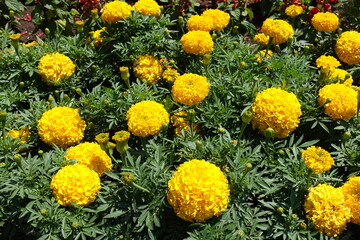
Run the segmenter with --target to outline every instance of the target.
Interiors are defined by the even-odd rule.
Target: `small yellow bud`
[[[345,141],[348,141],[351,137],[351,133],[348,131],[347,131],[343,134],[343,138],[341,138]]]
[[[274,129],[273,129],[269,127],[270,128],[267,128],[264,132],[264,136],[267,138],[272,138],[274,135]]]
[[[284,211],[285,210],[281,207],[279,207],[275,210],[280,214],[282,214]]]
[[[127,172],[122,176],[122,180],[126,183],[132,183],[135,179],[135,178],[132,173],[128,172]]]

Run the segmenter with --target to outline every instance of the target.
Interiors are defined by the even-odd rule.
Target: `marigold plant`
[[[344,62],[350,65],[360,64],[360,33],[355,31],[347,31],[342,33],[336,42],[335,51],[339,59]]]
[[[314,172],[319,173],[329,170],[334,163],[334,159],[331,157],[330,153],[320,147],[313,146],[309,146],[302,154],[302,156],[304,159],[306,167],[307,167]]]
[[[269,18],[268,18],[263,22],[262,29],[264,33],[264,34],[268,35],[268,36],[273,38],[272,43],[275,44],[279,44],[283,43],[287,41],[290,36],[291,38],[294,34],[292,26],[287,22],[283,20],[276,20]]]
[[[171,178],[168,183],[168,190],[167,197],[168,201],[173,208],[177,216],[187,221],[196,222],[203,222],[215,216],[219,216],[227,207],[230,193],[228,181],[224,173],[215,165],[204,160],[193,159],[180,165]]]
[[[191,15],[187,22],[187,27],[189,31],[193,31],[195,30],[202,31],[206,31],[208,32],[212,30],[214,25],[212,17],[208,16]]]
[[[121,1],[112,1],[114,2],[109,2],[105,4],[102,10],[102,14],[101,16],[102,20],[106,23],[113,24],[121,20],[128,18],[131,14],[132,8],[128,3]]]
[[[38,69],[39,73],[41,76],[43,81],[50,85],[53,85],[54,83],[58,83],[62,80],[70,77],[75,72],[75,68],[76,66],[69,57],[68,57],[63,54],[55,52],[51,54],[47,54],[41,58],[38,65]]]
[[[348,120],[352,118],[357,112],[358,100],[357,95],[357,91],[350,87],[343,84],[337,83],[333,83],[335,84],[330,84],[323,87],[319,91],[318,103],[323,105],[324,103],[325,113],[334,120],[342,119],[343,120]]]
[[[43,113],[38,123],[38,133],[41,140],[50,145],[54,144],[62,148],[66,148],[82,140],[84,136],[84,132],[86,125],[85,121],[81,119],[78,109],[75,109],[67,107],[55,107]]]
[[[358,176],[353,176],[348,179],[342,187],[340,187],[344,194],[345,198],[345,205],[351,209],[351,222],[360,225],[360,177]]]
[[[312,17],[311,22],[314,27],[317,31],[330,32],[334,31],[338,28],[339,24],[339,19],[336,15],[336,14],[329,12],[321,12],[317,13]]]
[[[171,91],[175,101],[187,105],[194,105],[198,104],[204,100],[208,96],[209,92],[210,83],[208,83],[207,78],[203,76],[196,74],[188,73],[182,75],[176,79],[173,86]]]
[[[202,55],[204,55],[213,51],[214,42],[209,32],[203,31],[190,31],[181,37],[181,41],[182,47],[185,52],[189,54]]]
[[[204,11],[201,16],[209,17],[213,19],[213,26],[212,30],[217,31],[219,31],[223,29],[229,24],[230,20],[230,15],[227,13],[221,10],[217,9],[208,9]]]
[[[264,134],[266,129],[270,128],[274,130],[274,137],[279,138],[284,138],[294,131],[300,122],[299,118],[302,114],[300,103],[294,93],[291,93],[281,89],[275,88],[269,88],[265,90],[256,94],[255,100],[252,105],[251,110],[253,113],[252,122],[251,120],[253,129],[258,129],[260,133]]]
[[[134,63],[133,64],[134,73],[136,77],[143,81],[145,81],[149,84],[156,84],[161,79],[163,71],[163,67],[160,61],[156,57],[146,54],[146,55],[138,57]]]
[[[161,16],[160,15],[161,11],[160,6],[156,1],[152,0],[139,0],[134,4],[134,8],[135,8],[137,12],[139,12],[143,15],[151,15],[155,17]]]
[[[300,6],[296,5],[291,5],[289,6],[285,9],[285,11],[286,15],[291,17],[295,17],[301,14],[303,10],[304,9]]]
[[[94,201],[97,195],[100,190],[100,179],[97,173],[84,165],[77,163],[76,164],[63,167],[53,176],[51,181],[50,186],[53,191],[53,195],[58,203],[63,206],[72,206],[72,202],[78,205],[83,206],[88,205]]]
[[[132,105],[126,114],[126,118],[128,122],[128,128],[131,133],[136,136],[147,137],[145,136],[154,135],[160,132],[164,124],[168,124],[170,120],[170,116],[162,104],[156,102],[151,100],[146,100]]]
[[[85,142],[68,149],[65,155],[65,159],[70,160],[75,160],[79,163],[84,165],[93,170],[99,174],[101,177],[105,171],[110,171],[112,167],[112,163],[110,158],[105,151],[101,149],[100,145],[96,143]]]
[[[332,71],[337,67],[341,65],[339,61],[335,58],[333,56],[329,56],[321,55],[320,57],[316,59],[316,64],[319,69],[320,67],[322,71],[326,73],[328,73]]]
[[[343,193],[341,190],[325,184],[321,184],[315,187],[311,187],[308,191],[308,195],[305,197],[304,208],[306,213],[306,217],[313,222],[313,226],[315,230],[320,232],[330,237],[335,237],[341,234],[346,228],[346,224],[350,221],[351,215],[351,211],[349,207],[345,206],[345,198]]]

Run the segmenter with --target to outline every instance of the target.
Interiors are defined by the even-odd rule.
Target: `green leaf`
[[[115,218],[125,214],[126,212],[127,211],[119,210],[117,211],[116,211],[104,216],[104,218]]]
[[[11,10],[17,11],[21,11],[25,10],[25,6],[20,2],[16,0],[5,0],[5,5]]]

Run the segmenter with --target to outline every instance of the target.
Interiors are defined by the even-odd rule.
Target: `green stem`
[[[136,188],[138,188],[138,189],[143,191],[147,193],[149,193],[151,192],[147,189],[133,182],[132,181],[131,185]]]

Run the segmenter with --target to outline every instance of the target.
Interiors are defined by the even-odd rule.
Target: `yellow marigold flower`
[[[123,131],[120,131],[116,132],[112,138],[113,140],[117,142],[121,142],[128,141],[130,137],[130,133],[127,131],[121,130]]]
[[[149,84],[156,84],[161,78],[163,71],[163,67],[159,60],[155,57],[147,54],[146,55],[138,57],[134,63],[133,65],[134,71],[135,76],[141,80],[141,81],[145,81]]]
[[[196,74],[188,73],[182,75],[176,79],[173,86],[171,91],[175,101],[183,104],[192,106],[198,104],[206,98],[209,93],[210,84],[205,76],[198,75]]]
[[[285,9],[285,11],[286,15],[292,17],[294,17],[300,15],[302,13],[303,9],[301,6],[295,5],[291,5],[289,6]]]
[[[159,5],[156,1],[152,0],[139,0],[134,4],[134,8],[135,8],[137,12],[139,12],[143,15],[151,15],[155,17],[156,17],[160,16],[161,10]]]
[[[19,142],[22,143],[23,143],[27,142],[30,136],[30,127],[23,127],[19,130],[12,129],[6,134],[10,136],[14,139],[19,138]]]
[[[128,18],[131,14],[132,8],[128,3],[121,1],[120,1],[114,0],[116,1],[106,3],[103,8],[101,17],[104,22],[106,23],[113,24],[121,20]]]
[[[352,118],[357,112],[357,107],[358,103],[357,92],[352,88],[343,84],[336,83],[327,85],[320,89],[319,94],[318,101],[320,105],[324,104],[325,113],[334,120],[342,119],[343,120],[348,120]],[[331,102],[327,103],[327,99],[331,99]]]
[[[261,62],[263,59],[268,58],[274,53],[270,50],[265,50],[267,49],[259,51],[259,52],[257,55],[256,53],[254,57],[256,61]]]
[[[75,109],[67,107],[55,107],[50,110],[44,112],[42,116],[38,122],[38,133],[41,140],[50,145],[54,144],[62,148],[66,148],[82,140],[84,136],[84,132],[86,125],[85,121],[81,119],[78,109]]]
[[[258,129],[260,133],[264,134],[265,130],[269,128],[274,129],[274,137],[279,138],[284,138],[294,131],[300,122],[299,118],[302,114],[300,103],[294,93],[292,93],[276,88],[269,88],[265,90],[256,94],[255,100],[252,105],[251,110],[253,112],[253,116],[251,121],[253,129]]]
[[[11,34],[9,37],[9,39],[13,40],[17,40],[21,38],[21,34],[17,33],[18,34]]]
[[[329,12],[319,12],[315,14],[311,20],[312,24],[317,31],[330,32],[334,31],[338,28],[339,24],[339,19],[336,15],[336,14]]]
[[[279,44],[283,43],[287,41],[289,37],[291,37],[294,35],[292,26],[287,22],[283,20],[276,20],[269,18],[268,18],[263,22],[262,29],[264,33],[264,34],[268,35],[268,36],[273,38],[272,43],[275,44]]]
[[[163,72],[162,77],[164,79],[168,82],[174,82],[180,75],[180,73],[175,69],[169,68],[167,69]]]
[[[229,197],[230,193],[228,181],[224,173],[215,165],[204,160],[193,159],[180,165],[171,178],[168,183],[168,190],[167,197],[168,201],[173,208],[177,216],[187,221],[196,222],[204,222],[214,216],[219,216],[226,209],[229,202]]]
[[[28,48],[28,47],[32,47],[32,46],[40,44],[36,41],[32,41],[33,42],[31,42],[23,45]]]
[[[227,13],[221,10],[217,9],[208,9],[204,11],[201,16],[210,17],[213,19],[213,26],[212,30],[217,31],[219,31],[223,29],[229,24],[230,20],[230,15]]]
[[[267,45],[269,41],[269,36],[265,35],[267,34],[261,33],[259,33],[254,36],[254,41],[259,44]]]
[[[343,193],[341,190],[325,184],[321,184],[315,187],[311,187],[308,191],[309,192],[305,200],[304,207],[306,214],[307,218],[313,222],[313,225],[316,230],[330,237],[334,237],[340,235],[346,228],[346,224],[350,221],[351,215],[350,208],[344,205],[345,203],[345,198]]]
[[[360,64],[360,33],[355,31],[347,31],[342,33],[336,42],[335,51],[339,59],[344,62],[350,65]]]
[[[105,143],[109,141],[109,133],[101,133],[95,136],[95,141],[99,143],[100,144],[101,144]]]
[[[189,130],[190,123],[187,118],[188,117],[188,113],[185,111],[177,111],[171,118],[172,123],[173,121],[173,125],[175,128],[175,134],[177,135],[181,133],[182,129],[185,129],[186,131],[190,131]],[[193,128],[196,132],[197,128],[197,124],[193,124]]]
[[[43,79],[47,84],[51,85],[57,82],[59,82],[63,79],[68,78],[75,72],[75,68],[76,66],[69,57],[65,56],[64,54],[58,53],[53,53],[51,54],[47,54],[40,59],[38,66],[38,70]]]
[[[351,218],[351,222],[360,225],[360,177],[358,176],[354,176],[349,178],[347,182],[341,187],[340,187],[343,192],[345,196],[345,205],[351,209],[352,216]]]
[[[331,71],[332,71],[337,67],[341,65],[339,61],[335,58],[331,56],[327,56],[323,55],[316,59],[316,63],[317,67],[322,69],[323,72],[328,73]]]
[[[94,44],[95,46],[99,46],[103,41],[103,38],[101,37],[103,32],[104,32],[106,28],[104,26],[102,29],[90,32],[91,33],[94,40]]]
[[[349,74],[346,70],[340,69],[334,69],[334,70],[330,72],[330,78],[329,76],[330,81],[332,79],[338,78],[339,80],[338,82],[348,86],[351,86],[353,82],[353,79],[350,73]]]
[[[189,54],[202,55],[209,53],[214,50],[213,49],[214,43],[212,38],[209,33],[210,32],[202,31],[190,31],[182,36],[181,41],[182,47],[185,52]]]
[[[313,146],[309,146],[302,154],[302,156],[304,159],[306,167],[310,168],[313,172],[320,173],[329,170],[334,163],[334,159],[331,157],[330,153],[320,147]]]
[[[128,128],[131,133],[136,136],[147,137],[145,136],[154,135],[160,132],[164,124],[168,124],[170,120],[169,118],[169,114],[166,110],[163,105],[154,101],[150,100],[146,100],[132,105],[126,114],[126,118],[128,122]]]
[[[208,32],[212,30],[213,28],[213,21],[212,17],[208,16],[191,15],[187,22],[188,31],[192,31],[196,30],[201,31],[206,31]]]
[[[110,171],[112,167],[112,163],[110,158],[105,151],[101,149],[100,145],[96,143],[85,142],[73,147],[70,147],[67,151],[65,155],[65,159],[70,160],[76,160],[77,162],[86,166],[90,169],[93,170],[99,174],[101,177],[105,171]]]
[[[76,164],[63,167],[53,176],[50,186],[53,191],[53,195],[58,203],[63,206],[72,206],[71,202],[75,203],[81,206],[85,206],[88,205],[94,201],[97,195],[100,190],[100,179],[98,174],[84,165],[77,163]]]

